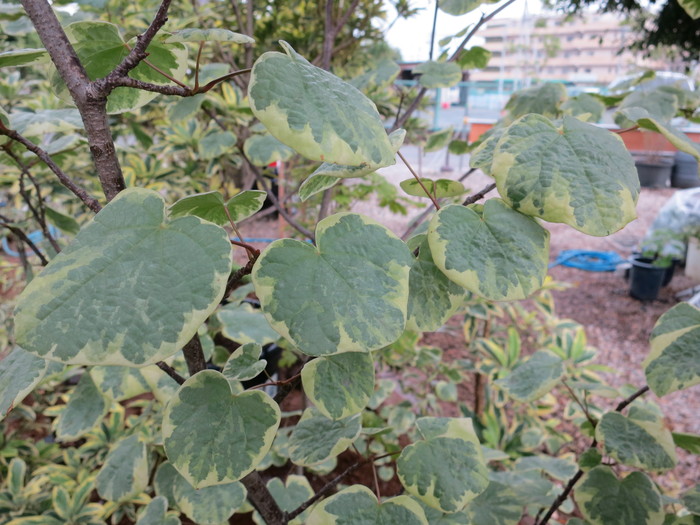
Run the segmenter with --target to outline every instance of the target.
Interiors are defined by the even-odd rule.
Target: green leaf
[[[374,391],[374,362],[371,355],[363,352],[346,352],[340,354],[322,357],[312,360],[305,365],[301,375],[305,393],[324,416],[334,420],[339,420],[358,413],[362,411],[369,401]]]
[[[163,418],[163,436],[165,451],[169,460],[185,479],[196,488],[225,484],[239,480],[254,469],[270,448],[280,421],[280,409],[272,399],[260,390],[233,395],[227,379],[217,371],[205,370],[189,378],[180,388],[175,397],[167,406]],[[212,421],[218,422],[215,426],[210,425]]]
[[[13,409],[15,404],[20,402],[38,385],[45,375],[48,366],[48,362],[16,346],[11,352],[0,361],[0,421]]]
[[[464,512],[468,518],[468,521],[462,522],[471,525],[518,525],[522,516],[523,511],[522,504],[518,500],[515,493],[508,487],[497,482],[491,481],[485,491],[484,491],[471,501],[465,507]]]
[[[280,508],[285,512],[292,512],[302,504],[313,496],[314,492],[308,480],[305,476],[295,475],[288,475],[284,483],[278,478],[272,478],[267,483],[267,487]]]
[[[244,153],[253,165],[264,167],[274,162],[287,160],[294,155],[294,150],[285,145],[270,134],[253,135],[247,139],[244,144]]]
[[[71,235],[77,235],[80,229],[79,223],[72,217],[63,214],[55,210],[48,206],[44,206],[47,220],[58,228],[64,233]]]
[[[407,329],[418,332],[436,331],[449,319],[464,301],[467,291],[461,286],[450,280],[434,263],[428,241],[425,241],[421,244],[418,257],[411,268],[409,276],[409,292]]]
[[[421,182],[431,195],[437,198],[445,198],[464,194],[466,190],[462,184],[458,181],[447,179],[441,179],[433,180],[425,178],[421,178]],[[407,194],[420,197],[427,197],[426,193],[415,178],[411,178],[400,182],[400,186]]]
[[[374,88],[382,88],[392,83],[396,78],[400,72],[400,67],[395,61],[388,59],[383,59],[370,70],[354,78],[349,81],[353,86],[362,91],[367,91]]]
[[[602,456],[600,452],[597,448],[589,448],[584,452],[580,455],[578,463],[580,469],[586,472],[592,468],[596,467],[600,465],[602,461]]]
[[[428,232],[428,238],[435,265],[451,280],[472,292],[492,300],[512,300],[523,299],[542,286],[547,270],[549,247],[549,233],[534,220],[515,211],[499,199],[490,199],[484,205],[454,206],[443,207],[431,220]],[[499,264],[492,264],[497,259]]]
[[[148,485],[149,472],[146,445],[140,441],[137,435],[132,435],[117,442],[110,450],[106,457],[105,461],[96,478],[96,488],[100,496],[106,500],[118,502],[126,501],[144,491]]]
[[[696,515],[700,515],[700,485],[696,485],[684,493],[681,498],[682,502],[690,512]]]
[[[508,128],[505,126],[495,126],[490,129],[480,138],[481,142],[473,151],[470,157],[470,167],[482,170],[485,174],[491,176],[493,159],[495,149],[500,139]]]
[[[171,217],[179,217],[189,215],[196,216],[219,225],[229,224],[229,214],[235,223],[253,215],[262,208],[267,194],[263,191],[255,190],[245,190],[235,195],[225,203],[220,192],[214,191],[184,197],[170,207],[169,212]]]
[[[505,107],[508,112],[510,119],[514,120],[525,115],[533,113],[547,117],[554,118],[560,116],[560,106],[567,96],[566,89],[564,85],[560,83],[546,83],[541,85],[517,91],[510,98]]]
[[[635,122],[642,128],[661,133],[674,146],[680,150],[691,155],[700,161],[700,145],[694,142],[686,135],[674,127],[653,116],[647,111],[641,108],[631,108],[620,111],[622,114],[631,121]]]
[[[239,482],[229,483],[195,489],[185,478],[175,471],[172,480],[172,492],[177,508],[199,525],[220,525],[226,522],[233,513],[244,504],[247,492],[244,486]]]
[[[357,438],[361,431],[361,422],[359,414],[338,420],[332,420],[326,417],[314,408],[307,408],[294,428],[289,439],[289,456],[292,462],[301,466],[309,466],[321,463],[337,456],[348,448]]]
[[[679,0],[679,4],[687,13],[692,19],[697,20],[700,16],[700,0]]]
[[[150,391],[150,387],[141,373],[139,369],[129,367],[115,366],[95,366],[89,372],[97,388],[104,394],[116,401],[121,401]]]
[[[626,96],[620,105],[614,119],[617,125],[623,128],[633,125],[633,119],[628,118],[625,110],[629,110],[636,111],[641,110],[647,112],[650,117],[661,122],[666,123],[675,116],[678,111],[679,100],[675,94],[659,89],[655,89],[651,91],[641,90],[637,90]]]
[[[476,147],[476,143],[469,143],[468,141],[460,140],[452,140],[448,145],[448,149],[449,153],[456,155],[463,155],[472,151]]]
[[[514,123],[504,132],[495,149],[492,170],[500,194],[515,210],[553,222],[563,222],[588,235],[605,236],[619,230],[636,217],[636,204],[639,192],[639,179],[633,160],[619,136],[603,129],[568,116],[564,117],[562,127],[557,127],[545,117],[538,115],[527,115]]]
[[[661,525],[664,519],[663,507],[660,494],[652,481],[644,474],[640,472],[632,472],[620,482],[609,467],[600,466],[591,470],[583,476],[575,490],[575,498],[584,517],[593,525]]]
[[[536,352],[526,361],[516,368],[505,378],[496,381],[511,397],[521,402],[529,402],[534,401],[551,391],[565,373],[565,368],[561,358],[547,351],[542,350]]]
[[[105,77],[128,55],[129,49],[123,39],[117,26],[108,22],[96,21],[80,21],[66,26],[65,31],[90,79],[94,80]],[[149,62],[170,76],[179,80],[184,78],[187,68],[187,48],[181,43],[165,43],[156,37],[146,50]],[[152,100],[159,94],[132,88],[119,87],[108,96],[107,113],[112,114],[135,110]],[[170,85],[172,81],[142,62],[129,73],[130,78],[161,85]],[[52,86],[58,97],[71,102],[67,88],[58,73],[53,73]],[[128,46],[133,47],[133,39]]]
[[[329,73],[312,65],[297,53],[286,42],[280,41],[287,55],[274,52],[264,53],[254,64],[250,79],[249,96],[253,112],[275,137],[309,159],[349,166],[371,166],[375,168],[395,164],[395,154],[374,104],[355,88]]]
[[[177,471],[173,465],[169,462],[165,461],[158,466],[153,482],[153,487],[157,496],[161,496],[167,499],[169,507],[177,508],[177,506],[174,495],[174,488],[177,483],[187,483]]]
[[[67,442],[76,440],[88,432],[99,423],[107,412],[110,405],[108,401],[97,388],[89,373],[84,372],[81,377],[66,406],[61,413],[56,423],[56,435],[59,441]]]
[[[182,42],[228,42],[236,44],[254,44],[255,40],[249,36],[221,28],[212,28],[206,29],[192,28],[188,28],[173,32],[165,41],[165,43]]]
[[[57,133],[71,131],[83,128],[82,120],[78,111],[74,109],[65,109],[51,110],[45,109],[37,112],[23,111],[13,111],[10,115],[10,120],[11,128],[26,136],[35,136],[47,133]]]
[[[430,89],[437,88],[447,88],[452,87],[462,80],[462,71],[459,65],[454,62],[443,62],[429,61],[419,64],[412,69],[414,73],[420,75],[418,82],[422,87]]]
[[[303,182],[298,191],[298,195],[301,201],[304,202],[314,195],[331,188],[338,184],[342,179],[334,176],[318,174],[314,172]]]
[[[265,369],[267,362],[260,359],[262,348],[260,344],[256,343],[247,343],[235,350],[228,359],[221,373],[229,380],[243,381],[252,379],[258,375]]]
[[[408,496],[399,496],[385,500],[380,504],[372,492],[366,487],[359,485],[353,485],[326,499],[316,506],[307,521],[305,525],[361,525],[378,524],[429,525],[422,509],[419,504]]]
[[[680,303],[669,310],[660,317],[653,329],[650,342],[651,351],[643,363],[648,385],[659,396],[687,388],[700,383],[700,310],[687,303]]]
[[[492,55],[491,51],[479,46],[474,46],[466,50],[463,50],[459,55],[456,60],[462,70],[478,69],[482,69],[486,67]]]
[[[198,143],[199,158],[206,160],[214,159],[225,154],[230,154],[236,145],[237,140],[235,135],[229,131],[216,130],[206,134]]]
[[[665,427],[662,419],[653,413],[632,407],[627,417],[617,412],[605,413],[596,428],[596,439],[604,445],[605,453],[624,465],[636,467],[646,470],[655,471],[667,470],[675,467],[677,460],[674,443],[670,431]]]
[[[14,66],[16,67],[21,66],[34,65],[45,61],[47,54],[46,49],[40,48],[42,49],[18,49],[0,52],[0,68],[5,67]]]
[[[177,515],[167,512],[168,506],[168,500],[162,496],[157,496],[151,500],[140,515],[135,525],[180,525],[180,521]]]
[[[370,219],[358,214],[335,214],[318,223],[316,231],[317,248],[296,240],[284,239],[273,242],[259,257],[252,272],[252,278],[262,307],[272,327],[308,355],[320,355],[361,350],[368,351],[380,348],[393,342],[402,334],[405,323],[408,294],[408,276],[413,257],[406,245],[387,229]]]
[[[460,16],[469,12],[470,12],[484,4],[490,4],[495,3],[499,0],[443,0],[439,2],[439,8],[443,11],[454,16]]]
[[[173,122],[177,122],[183,120],[192,118],[200,108],[206,98],[206,94],[199,94],[189,97],[184,97],[169,105],[167,113],[170,121]]]
[[[540,455],[522,457],[515,462],[515,470],[539,470],[543,471],[553,478],[563,482],[566,482],[574,476],[578,468],[576,462],[568,458]]]
[[[424,148],[424,152],[431,152],[440,150],[446,147],[452,139],[454,134],[454,130],[452,126],[432,133],[428,137],[427,142]]]
[[[228,338],[241,344],[250,343],[257,343],[261,345],[265,345],[277,341],[280,336],[270,325],[262,312],[247,303],[239,303],[241,304],[230,303],[219,310],[217,317],[222,325],[222,332]]]
[[[675,445],[693,454],[700,455],[700,437],[699,435],[684,433],[672,433],[673,440]]]
[[[568,100],[561,105],[561,110],[566,114],[579,118],[588,122],[596,122],[600,121],[606,108],[605,105],[596,98],[586,93],[581,94]]]
[[[166,219],[163,199],[154,191],[134,188],[123,191],[99,212],[92,221],[83,227],[72,243],[59,254],[25,289],[19,298],[15,316],[15,337],[23,348],[42,357],[77,364],[141,366],[156,362],[179,351],[216,307],[222,297],[231,266],[231,248],[224,229],[192,217],[171,220]]]
[[[419,418],[416,423],[426,439],[405,447],[397,461],[397,474],[402,484],[408,492],[428,505],[446,512],[456,512],[463,509],[467,503],[484,491],[489,484],[488,473],[482,454],[478,439],[474,432],[471,419],[463,418]]]

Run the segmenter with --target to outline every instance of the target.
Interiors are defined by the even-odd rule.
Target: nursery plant
[[[517,524],[526,514],[540,525],[559,519],[574,524],[686,524],[700,520],[697,485],[664,494],[653,476],[677,465],[676,446],[697,454],[700,436],[672,433],[647,391],[660,396],[700,384],[700,311],[686,303],[673,307],[656,323],[644,367],[647,384],[617,390],[605,385],[581,326],[556,317],[547,276],[549,234],[542,222],[564,223],[588,235],[607,236],[634,219],[639,183],[633,161],[618,135],[589,123],[595,107],[614,102],[631,125],[660,132],[679,148],[700,158],[700,149],[644,101],[569,99],[561,85],[544,85],[519,93],[507,104],[507,117],[480,143],[452,149],[472,149],[471,163],[493,177],[494,183],[469,196],[461,185],[415,177],[401,187],[430,201],[429,220],[403,239],[372,218],[350,212],[332,213],[334,190],[348,177],[374,188],[377,170],[395,163],[415,112],[430,88],[454,85],[480,52],[464,50],[480,27],[514,0],[502,3],[455,37],[456,49],[422,65],[418,90],[396,94],[390,84],[399,71],[383,51],[371,20],[381,14],[380,2],[323,3],[252,3],[200,3],[85,1],[63,11],[61,1],[23,0],[21,5],[0,3],[4,37],[0,122],[4,193],[10,210],[0,218],[18,251],[21,266],[4,273],[14,305],[6,338],[12,349],[0,362],[0,410],[4,433],[1,457],[0,524],[102,523],[175,524],[187,519],[202,524],[233,522],[245,514],[258,523]],[[240,234],[238,224],[261,213],[266,198],[296,233],[258,250]],[[420,340],[458,314],[468,344],[459,360]],[[271,342],[282,346],[283,379],[276,378],[260,355]],[[697,118],[697,93],[673,92],[675,112]],[[443,11],[460,17],[483,2],[441,1]],[[377,50],[373,63],[347,56],[345,49]],[[280,174],[285,171],[300,179],[290,193]],[[369,469],[368,483],[353,482],[361,469]]]

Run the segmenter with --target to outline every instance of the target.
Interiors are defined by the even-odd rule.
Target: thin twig
[[[618,134],[622,134],[627,132],[632,131],[639,129],[639,125],[635,125],[633,126],[628,128],[617,130],[610,130],[614,133]]]
[[[435,197],[431,193],[425,186],[418,175],[413,169],[401,152],[397,150],[397,154],[407,167],[415,179],[426,194],[426,195],[432,202],[436,209],[436,210],[440,210],[440,206]]]
[[[629,405],[635,400],[649,391],[650,387],[647,385],[641,388],[633,394],[618,404],[615,409],[616,412],[620,412]]]
[[[28,245],[31,250],[38,256],[41,262],[42,266],[46,266],[49,262],[40,250],[24,232],[24,231],[17,227],[12,225],[10,220],[6,217],[0,215],[0,227],[3,227],[7,229]],[[21,247],[20,253],[23,253],[24,247]]]
[[[568,384],[564,378],[561,381],[575,402],[581,409],[584,413],[588,421],[592,426],[594,429],[597,423],[590,414],[587,408],[581,401],[572,388]]]
[[[481,18],[461,42],[451,56],[448,61],[452,61],[456,60],[463,49],[480,28],[481,26],[492,19],[498,14],[516,1],[514,0],[509,0],[487,15],[482,14]]]
[[[174,368],[170,366],[166,363],[162,361],[160,361],[155,364],[180,385],[184,384],[185,380]]]
[[[475,194],[468,197],[463,203],[464,206],[472,204],[483,198],[489,192],[496,188],[496,183],[492,183],[487,186]]]

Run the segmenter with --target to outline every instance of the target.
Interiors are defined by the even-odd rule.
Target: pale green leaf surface
[[[321,355],[356,350],[370,351],[390,344],[402,334],[405,323],[408,294],[408,276],[413,257],[406,245],[387,229],[370,219],[356,214],[336,214],[319,222],[316,231],[317,248],[296,240],[284,239],[273,242],[259,257],[252,272],[253,282],[262,307],[272,327],[306,354]]]
[[[691,155],[700,161],[700,144],[695,143],[686,135],[676,128],[652,115],[644,109],[635,107],[627,109],[621,111],[629,120],[635,122],[642,128],[661,133],[671,144],[680,150]]]
[[[206,29],[192,28],[188,28],[173,32],[165,41],[166,43],[179,42],[228,42],[238,44],[254,44],[255,40],[249,36],[221,28],[210,28]]]
[[[118,502],[127,500],[145,490],[148,485],[149,468],[146,447],[144,443],[140,441],[137,435],[132,435],[117,442],[110,450],[96,478],[96,488],[100,496],[106,500]]]
[[[486,489],[489,483],[487,468],[482,456],[481,449],[470,419],[422,418],[417,421],[420,430],[425,439],[405,447],[397,461],[397,474],[402,484],[408,492],[428,505],[446,512],[456,512],[462,510],[466,504]]]
[[[426,145],[424,147],[424,152],[431,152],[440,150],[446,147],[452,139],[455,131],[451,125],[450,127],[431,133],[428,137]]]
[[[258,309],[247,303],[241,303],[239,304],[231,303],[221,308],[217,313],[217,317],[222,325],[222,333],[228,338],[241,344],[252,343],[257,343],[261,345],[265,345],[279,340],[279,334],[273,329],[263,313]]]
[[[328,175],[318,174],[314,172],[303,182],[298,191],[298,195],[301,201],[304,202],[314,195],[331,188],[340,183],[341,179],[337,177]]]
[[[186,482],[171,463],[167,461],[165,461],[158,466],[153,482],[153,487],[156,495],[167,498],[168,506],[172,508],[177,508],[177,506],[174,494],[174,489],[177,483],[182,482]]]
[[[510,488],[516,494],[516,500],[522,505],[526,505],[540,507],[549,507],[561,490],[557,485],[545,478],[540,470],[525,470],[523,471],[494,471],[490,472],[489,476],[492,482],[497,482]]]
[[[413,73],[420,75],[418,82],[422,87],[430,89],[439,88],[449,88],[455,86],[462,78],[462,71],[459,65],[454,62],[443,62],[429,61],[419,64],[413,68]]]
[[[371,69],[350,80],[349,83],[361,91],[367,91],[376,88],[385,87],[394,81],[400,72],[400,67],[394,60],[388,59],[383,59]]]
[[[514,93],[509,100],[505,107],[511,120],[514,120],[525,115],[532,113],[552,118],[559,116],[560,112],[560,106],[567,97],[566,89],[564,85],[560,83],[545,83],[540,85],[520,90]]]
[[[281,414],[278,405],[266,394],[260,391],[252,391],[233,395],[227,378],[215,371],[205,370],[189,378],[179,389],[175,397],[167,406],[163,418],[163,435],[165,451],[169,460],[182,476],[196,488],[226,484],[240,479],[253,470],[270,448],[280,421]],[[211,421],[216,421],[217,425],[212,428]]]
[[[620,105],[618,111],[614,117],[616,124],[624,129],[634,124],[633,119],[628,118],[625,110],[631,109],[634,111],[640,109],[647,112],[653,118],[659,121],[666,123],[677,114],[679,102],[678,97],[674,94],[658,88],[650,91],[646,90],[636,90],[626,96]]]
[[[178,383],[172,378],[163,372],[160,368],[155,365],[150,365],[139,369],[142,375],[148,384],[151,391],[158,402],[164,405],[172,398],[179,387]]]
[[[42,380],[46,372],[48,364],[46,360],[40,358],[16,346],[11,352],[0,361],[0,421],[13,409],[15,404],[22,401]]]
[[[66,26],[65,31],[90,79],[95,80],[106,76],[126,57],[129,51],[116,25],[101,21],[80,21]],[[181,43],[166,44],[156,37],[147,48],[149,62],[176,79],[183,80],[187,69],[187,48]],[[111,114],[120,113],[137,109],[155,98],[159,94],[131,88],[121,87],[116,89],[108,96],[107,112]],[[142,62],[128,74],[135,79],[162,85],[168,85],[172,82]],[[66,86],[57,71],[52,77],[52,86],[56,95],[67,101],[72,102]],[[133,47],[134,41],[129,43]]]
[[[637,409],[630,411],[629,416],[625,416],[617,412],[609,412],[603,415],[595,430],[597,440],[603,444],[606,453],[620,463],[650,471],[661,471],[673,468],[677,462],[674,443],[670,432],[664,425],[663,420],[654,414]]]
[[[495,3],[499,0],[444,0],[438,3],[440,9],[449,14],[455,16],[460,16],[470,12],[484,4],[490,4]]]
[[[411,268],[409,275],[409,292],[407,329],[418,332],[435,331],[445,323],[463,302],[467,292],[463,287],[449,279],[434,263],[428,241],[424,241],[421,245],[418,257]]]
[[[79,112],[74,109],[46,109],[35,112],[19,110],[15,111],[9,114],[11,128],[26,136],[32,136],[41,135],[47,133],[55,133],[71,131],[84,128]]]
[[[601,466],[593,469],[584,475],[575,489],[575,498],[581,511],[586,519],[593,525],[661,525],[665,519],[660,495],[654,483],[644,474],[640,472],[633,472],[622,480],[618,480],[615,475],[609,467]]]
[[[222,297],[231,266],[231,248],[224,229],[191,216],[170,221],[166,219],[163,199],[155,191],[134,188],[123,191],[97,214],[74,239],[25,289],[19,298],[15,316],[15,337],[22,347],[42,357],[77,364],[141,366],[156,362],[179,351],[216,307]]]
[[[149,385],[139,369],[121,366],[95,366],[90,369],[90,374],[97,388],[104,394],[116,401],[121,401],[141,394],[150,391]]]
[[[267,134],[262,135],[256,134],[245,140],[244,147],[244,153],[253,165],[264,167],[274,162],[287,160],[294,155],[294,150],[281,142],[271,135]]]
[[[463,512],[466,514],[468,521],[464,521],[460,524],[468,523],[470,525],[519,525],[523,512],[523,506],[518,500],[514,492],[508,487],[497,482],[491,481],[486,489],[475,498],[467,504]]]
[[[428,239],[435,264],[448,278],[472,292],[492,300],[512,300],[523,299],[542,286],[547,270],[549,250],[549,233],[533,219],[515,211],[499,199],[489,199],[484,206],[444,206],[431,220],[428,232]]]
[[[501,137],[506,132],[507,126],[495,126],[490,129],[480,138],[481,142],[473,151],[470,157],[470,167],[479,169],[487,175],[492,176],[492,167],[494,152],[497,144]]]
[[[236,146],[236,136],[229,131],[216,130],[206,134],[198,143],[199,158],[206,160],[214,159],[225,154],[230,154]]]
[[[693,514],[700,515],[700,485],[696,484],[695,486],[689,489],[682,494],[681,500],[688,510]]]
[[[80,231],[80,225],[74,218],[59,212],[48,206],[44,207],[47,220],[58,228],[63,232],[74,236]]]
[[[371,524],[382,525],[429,525],[424,513],[419,503],[407,496],[399,496],[385,500],[380,504],[372,492],[368,488],[358,485],[353,485],[326,499],[316,506],[309,517],[306,525],[329,525],[333,524],[352,525],[367,525]]]
[[[157,496],[151,500],[140,515],[135,525],[180,525],[180,521],[177,515],[167,513],[168,505],[168,500],[162,496]]]
[[[200,108],[206,98],[206,94],[201,93],[190,97],[185,97],[175,101],[167,106],[167,111],[170,121],[175,122],[181,121],[187,119],[191,119]]]
[[[367,404],[374,391],[374,362],[370,354],[363,352],[346,352],[336,355],[320,357],[309,362],[304,367],[301,375],[305,393],[324,416],[335,420],[342,419],[362,411]]]
[[[569,458],[557,457],[541,455],[522,457],[515,462],[515,470],[540,470],[545,472],[550,476],[557,480],[565,482],[574,476],[577,470],[577,463]]]
[[[675,431],[672,435],[675,445],[693,454],[700,455],[700,435],[698,435],[687,433],[675,433]]]
[[[619,136],[608,131],[568,116],[564,117],[561,127],[557,127],[545,117],[538,115],[527,115],[514,123],[502,135],[495,148],[492,169],[499,193],[515,210],[553,222],[563,222],[589,235],[602,236],[608,235],[620,229],[636,217],[636,204],[639,193],[639,180],[633,160]]]
[[[491,51],[479,46],[474,46],[461,52],[457,58],[456,61],[463,70],[478,69],[482,69],[486,67],[492,55]]]
[[[538,399],[550,391],[559,381],[566,371],[561,358],[547,351],[538,351],[526,361],[513,370],[506,378],[495,381],[507,392],[509,396],[521,402],[530,402]]]
[[[692,19],[697,20],[700,16],[700,0],[679,0],[679,3]]]
[[[359,414],[338,420],[331,420],[313,408],[307,408],[294,428],[289,439],[289,456],[292,462],[301,466],[307,466],[320,463],[337,456],[349,447],[361,433],[361,422]]]
[[[424,178],[420,178],[421,182],[431,195],[436,198],[445,198],[464,194],[467,191],[461,182],[449,179],[439,179],[435,180]],[[421,186],[415,178],[411,178],[400,182],[400,187],[409,195],[421,197],[427,197],[425,190]]]
[[[643,363],[648,385],[659,397],[700,383],[700,310],[687,303],[680,303],[669,310],[660,317],[652,331],[650,343],[651,351]]]
[[[602,102],[596,98],[586,93],[583,93],[565,101],[561,106],[563,112],[572,116],[580,118],[589,122],[597,122],[601,119],[606,108]]]
[[[108,411],[110,403],[97,388],[89,373],[84,372],[75,389],[71,394],[66,406],[61,413],[56,423],[56,435],[58,440],[66,442],[73,441],[81,437],[92,429]]]
[[[221,373],[229,380],[243,381],[252,379],[258,375],[266,368],[267,361],[259,359],[263,349],[259,343],[246,343],[233,352],[227,361]]]
[[[371,166],[375,168],[395,164],[394,152],[374,104],[355,88],[332,74],[314,66],[298,54],[286,42],[280,41],[286,53],[266,52],[256,62],[251,73],[249,92],[251,107],[255,115],[277,139],[291,147],[309,159],[349,166]]]
[[[14,50],[0,52],[0,67],[35,65],[44,61],[47,55],[46,49],[16,49]]]

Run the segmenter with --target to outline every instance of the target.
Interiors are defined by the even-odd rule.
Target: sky
[[[412,0],[410,5],[423,8],[417,15],[407,20],[400,19],[392,26],[386,36],[390,46],[400,49],[404,61],[423,61],[429,58],[431,28],[434,12],[435,0]],[[486,4],[467,14],[457,17],[447,14],[438,9],[437,27],[435,43],[434,59],[439,55],[439,48],[437,42],[442,38],[456,34],[467,26],[478,21],[482,13],[489,13],[500,6],[501,2],[497,4]],[[530,14],[541,12],[540,0],[517,0],[498,15],[497,18],[518,18],[522,16],[526,8]],[[386,7],[388,24],[394,18],[396,12],[387,0]],[[477,35],[468,46],[484,43]],[[460,42],[455,38],[456,43]]]

